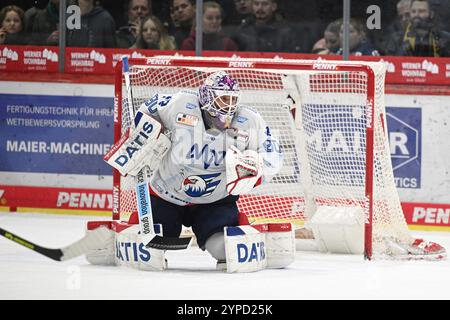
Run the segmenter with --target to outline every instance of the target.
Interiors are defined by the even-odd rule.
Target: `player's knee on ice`
[[[217,232],[210,236],[207,240],[205,244],[205,248],[216,260],[220,261],[224,261],[226,258],[225,250],[224,233],[222,232]]]

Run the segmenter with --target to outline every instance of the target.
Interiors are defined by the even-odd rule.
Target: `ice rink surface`
[[[278,300],[333,299],[450,299],[450,261],[431,262],[425,261],[364,261],[362,256],[341,255],[297,252],[296,262],[284,270],[265,270],[260,272],[243,274],[229,274],[215,270],[215,261],[206,253],[195,247],[182,251],[167,252],[169,269],[163,272],[147,272],[119,267],[101,267],[88,264],[84,257],[65,262],[56,262],[0,236],[0,299],[98,299],[219,300],[261,299]],[[61,216],[57,215],[0,213],[0,226],[26,239],[47,247],[61,247],[76,241],[84,235],[86,220],[99,220],[99,217]],[[413,232],[413,235],[437,242],[450,250],[450,232]]]

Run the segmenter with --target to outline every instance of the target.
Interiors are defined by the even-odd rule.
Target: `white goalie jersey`
[[[224,198],[229,195],[226,188],[226,173],[225,156],[228,149],[233,146],[241,151],[250,150],[256,151],[262,157],[262,182],[270,180],[279,170],[282,164],[282,153],[278,142],[261,116],[252,108],[240,106],[232,121],[230,128],[223,131],[216,129],[207,129],[202,118],[202,111],[199,105],[197,93],[193,91],[184,90],[172,95],[155,95],[140,106],[140,110],[160,121],[164,128],[170,132],[171,148],[163,159],[151,182],[151,189],[161,198],[169,202],[179,205],[212,203]]]

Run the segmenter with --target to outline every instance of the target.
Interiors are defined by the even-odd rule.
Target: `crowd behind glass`
[[[342,54],[342,1],[328,0],[316,1],[294,0],[203,0],[203,50]],[[194,50],[196,41],[195,23],[196,19],[196,0],[67,0],[67,5],[78,5],[81,12],[81,27],[66,32],[66,45],[73,47],[126,48],[174,50]],[[450,0],[405,0],[389,1],[359,0],[352,2],[349,30],[349,46],[351,55],[384,55],[450,57]],[[57,46],[59,41],[59,0],[10,1],[5,0],[0,12],[0,44]],[[373,14],[366,9],[373,4],[378,6],[380,15],[371,18],[380,20],[378,26],[368,28],[367,19]]]

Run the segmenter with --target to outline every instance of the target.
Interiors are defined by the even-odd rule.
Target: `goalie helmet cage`
[[[256,109],[266,121],[273,135],[277,137],[284,155],[282,168],[269,183],[257,187],[249,194],[240,196],[238,207],[252,222],[289,221],[301,226],[313,214],[317,206],[360,206],[364,213],[364,251],[366,259],[392,257],[392,253],[385,244],[386,240],[409,245],[414,241],[409,233],[395,185],[388,143],[385,130],[384,84],[385,71],[383,63],[332,61],[207,58],[161,57],[129,59],[129,73],[135,109],[155,94],[173,94],[182,89],[196,89],[210,73],[220,70],[225,70],[238,81],[242,92],[242,104]],[[115,170],[113,178],[113,219],[126,220],[131,213],[137,211],[134,190],[133,179],[123,177]],[[114,128],[115,143],[132,122],[129,116],[122,65],[120,61],[116,67]]]

